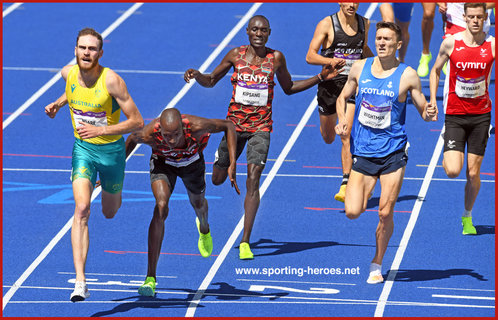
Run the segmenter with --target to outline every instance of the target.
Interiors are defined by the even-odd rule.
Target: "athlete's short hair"
[[[379,29],[386,28],[390,29],[394,31],[395,31],[397,37],[397,41],[400,41],[402,38],[401,28],[395,23],[391,22],[383,21],[381,21],[376,24],[376,30],[378,31]]]
[[[465,3],[464,6],[464,12],[466,15],[467,9],[468,8],[477,8],[482,7],[484,12],[486,13],[486,3],[479,3],[475,2],[477,3]]]
[[[268,19],[265,16],[261,15],[256,15],[252,17],[251,17],[249,21],[248,22],[248,27],[252,21],[257,18],[259,18],[263,19],[267,22],[268,26],[269,27],[270,27],[270,23]]]
[[[88,28],[88,27],[79,31],[76,41],[76,46],[78,46],[79,37],[87,35],[91,35],[95,37],[99,40],[100,44],[99,51],[102,50],[103,46],[103,39],[100,33],[96,32],[93,28]]]

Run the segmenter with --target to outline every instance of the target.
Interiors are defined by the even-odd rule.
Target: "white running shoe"
[[[91,295],[90,294],[85,281],[76,281],[75,284],[75,288],[70,297],[70,300],[73,302],[82,301],[89,297]]]
[[[375,284],[382,283],[384,280],[382,275],[380,271],[379,270],[375,270],[375,271],[370,272],[369,277],[367,280],[367,283],[370,284]]]

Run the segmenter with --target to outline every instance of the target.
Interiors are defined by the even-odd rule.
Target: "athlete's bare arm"
[[[225,132],[225,136],[227,137],[227,144],[230,161],[230,165],[228,169],[228,176],[231,182],[232,187],[234,187],[237,193],[240,194],[236,179],[236,157],[237,139],[235,127],[231,121],[220,119],[209,119],[191,115],[186,115],[192,125],[192,133],[194,137],[199,137],[206,133],[214,133]]]
[[[335,65],[337,58],[330,58],[322,56],[318,53],[321,47],[327,48],[333,43],[334,37],[334,30],[332,26],[331,18],[327,16],[318,23],[315,30],[314,35],[310,43],[306,58],[307,63],[315,65],[323,65],[330,64]]]
[[[348,78],[343,89],[336,102],[336,107],[338,119],[338,123],[335,129],[336,133],[341,136],[346,136],[350,133],[349,123],[353,122],[355,108],[346,108],[346,101],[354,94],[355,94],[358,87],[358,81],[365,63],[365,60],[359,60],[353,64],[349,73]]]
[[[188,84],[191,79],[195,79],[199,84],[205,87],[213,87],[219,80],[223,78],[234,64],[240,48],[234,48],[227,53],[219,65],[214,69],[212,73],[208,74],[201,74],[198,70],[189,68],[184,75],[184,79]]]
[[[365,37],[363,51],[363,58],[372,57],[374,56],[373,52],[371,50],[368,45],[368,33],[370,26],[370,20],[365,18],[363,18],[365,23]]]
[[[334,77],[341,72],[341,70],[344,65],[345,61],[341,59],[333,66],[329,64],[323,66],[319,76],[314,76],[304,80],[293,81],[291,76],[287,68],[286,63],[285,56],[279,51],[275,50],[275,62],[274,66],[276,75],[279,83],[285,93],[289,95],[303,91],[321,82],[320,76],[324,80],[330,79]]]
[[[56,101],[51,103],[45,107],[45,112],[50,118],[54,118],[59,110],[64,106],[67,104],[67,99],[65,91],[64,92]],[[69,71],[73,65],[67,65],[61,70],[61,74],[62,78],[66,81]]]
[[[450,36],[444,39],[442,43],[436,60],[430,74],[430,102],[434,107],[436,104],[436,97],[438,86],[439,88],[440,73],[445,63],[449,60],[449,56],[450,56],[453,50],[455,41],[453,36]]]
[[[437,121],[438,110],[436,105],[432,105],[427,102],[426,98],[422,92],[422,88],[420,79],[418,76],[416,71],[411,67],[407,67],[403,73],[400,80],[399,94],[400,100],[406,100],[408,91],[409,91],[414,105],[417,109],[422,118],[426,121]]]
[[[127,158],[138,144],[146,144],[152,147],[154,146],[153,133],[155,124],[159,118],[156,118],[148,124],[143,127],[143,128],[133,132],[127,137],[125,144],[126,156]]]

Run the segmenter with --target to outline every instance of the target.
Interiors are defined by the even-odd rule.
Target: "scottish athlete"
[[[309,64],[322,65],[334,63],[339,59],[345,59],[345,66],[342,72],[333,79],[319,83],[317,93],[318,109],[320,120],[320,132],[325,143],[330,144],[335,140],[335,126],[337,121],[336,100],[343,88],[352,65],[356,61],[362,58],[374,56],[367,44],[368,40],[369,20],[356,13],[359,3],[339,3],[340,11],[321,20],[316,28],[307,53],[306,60]],[[341,158],[343,177],[339,192],[333,197],[339,201],[344,202],[346,186],[349,178],[352,164],[349,135],[341,137]],[[347,107],[354,108],[355,99],[351,97],[348,101]],[[320,55],[318,52],[321,48]]]
[[[366,210],[368,197],[379,179],[381,184],[381,194],[379,204],[379,221],[376,231],[376,252],[370,266],[370,272],[367,282],[372,284],[384,281],[381,271],[382,261],[394,228],[393,215],[394,207],[400,191],[408,158],[407,151],[409,145],[405,128],[406,102],[409,91],[413,102],[424,121],[435,121],[437,117],[437,107],[428,104],[421,90],[421,83],[415,70],[396,59],[396,52],[401,46],[401,29],[396,24],[389,22],[378,22],[375,41],[377,56],[358,61],[353,65],[344,88],[337,101],[339,122],[335,129],[338,135],[346,135],[349,131],[348,124],[353,123],[351,131],[351,152],[353,156],[353,166],[346,191],[345,206],[346,216],[351,219],[356,219]],[[348,108],[344,111],[347,99],[357,92],[355,108]]]
[[[201,74],[198,70],[188,69],[183,76],[187,83],[193,78],[201,85],[205,87],[213,87],[233,66],[234,70],[231,80],[233,87],[233,91],[228,110],[227,119],[231,120],[235,126],[237,133],[237,159],[247,143],[247,175],[246,186],[247,190],[244,205],[245,212],[244,219],[244,230],[239,249],[239,259],[253,259],[253,254],[249,245],[249,240],[257,210],[260,202],[259,187],[261,175],[266,163],[270,141],[270,133],[272,129],[272,113],[273,91],[275,85],[274,76],[276,75],[279,83],[285,93],[289,95],[305,90],[324,80],[335,76],[344,62],[324,66],[321,73],[308,79],[297,81],[293,81],[287,69],[285,57],[282,52],[265,47],[271,31],[269,22],[265,16],[257,15],[250,19],[246,30],[250,44],[231,49],[211,74]],[[212,182],[216,185],[223,183],[227,177],[229,162],[226,139],[224,137],[219,146],[213,168]]]
[[[208,222],[208,205],[205,195],[205,165],[203,151],[207,144],[211,133],[224,132],[227,138],[227,142],[229,158],[228,176],[237,193],[240,194],[236,181],[236,133],[233,125],[229,120],[208,119],[190,115],[181,115],[177,109],[171,108],[163,111],[160,116],[147,125],[141,130],[130,134],[126,142],[126,154],[130,154],[138,143],[144,143],[151,146],[150,173],[151,186],[156,202],[149,228],[148,239],[148,267],[146,280],[138,290],[139,294],[143,296],[154,296],[156,285],[156,269],[164,236],[165,222],[169,212],[168,203],[175,186],[177,177],[181,178],[186,188],[192,206],[196,214],[196,222],[199,234],[198,247],[199,251],[203,257],[210,257],[213,247],[212,238]]]
[[[483,29],[487,16],[485,3],[466,3],[464,6],[466,30],[448,37],[442,42],[438,56],[430,75],[431,104],[436,107],[437,101],[437,92],[441,70],[446,62],[449,61],[448,84],[449,88],[444,104],[445,113],[443,166],[448,177],[453,178],[458,177],[463,167],[465,158],[465,148],[467,148],[467,165],[466,172],[467,182],[465,187],[464,204],[464,211],[462,217],[463,235],[473,235],[477,233],[472,221],[472,210],[480,188],[480,170],[489,136],[492,105],[488,91],[491,72],[495,57],[495,38],[486,34]]]
[[[98,173],[102,187],[102,212],[106,218],[113,218],[121,204],[121,193],[123,185],[125,162],[125,143],[121,135],[143,127],[143,119],[128,91],[125,82],[113,71],[100,65],[99,60],[103,53],[102,47],[103,41],[101,35],[91,28],[85,28],[79,32],[76,43],[75,53],[78,65],[65,66],[60,73],[66,82],[65,93],[56,101],[45,107],[45,112],[52,119],[64,105],[69,104],[75,139],[72,158],[72,184],[75,202],[74,218],[71,231],[71,239],[76,276],[75,288],[70,297],[73,302],[80,301],[89,297],[85,276],[85,267],[89,244],[88,220],[90,213],[91,194],[95,186]],[[119,122],[121,110],[126,115],[126,120]]]

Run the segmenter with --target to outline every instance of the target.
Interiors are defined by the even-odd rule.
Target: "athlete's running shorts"
[[[236,158],[238,159],[244,148],[247,142],[247,153],[246,155],[248,164],[252,164],[260,166],[265,166],[267,159],[270,143],[270,132],[263,132],[237,132],[237,143]],[[229,167],[230,163],[226,136],[224,136],[216,152],[214,166],[225,169]]]
[[[407,165],[408,157],[407,150],[406,146],[384,157],[377,158],[369,157],[364,157],[353,155],[353,161],[352,170],[353,170],[368,176],[379,176],[393,172]]]
[[[203,193],[206,187],[205,178],[205,161],[202,153],[199,153],[200,158],[194,162],[184,167],[176,167],[165,163],[164,159],[156,155],[152,154],[150,161],[150,176],[151,184],[158,180],[163,180],[167,182],[171,192],[173,192],[176,183],[177,177],[181,178],[187,190],[191,193],[197,195]]]
[[[443,135],[444,139],[444,152],[452,150],[463,152],[465,152],[465,147],[467,144],[467,152],[481,156],[484,155],[488,139],[490,135],[490,131],[491,113],[487,113],[480,115],[446,115]]]
[[[334,79],[322,82],[318,85],[317,94],[318,110],[320,115],[331,115],[336,114],[336,102],[347,80],[347,76],[342,79],[338,80]],[[355,95],[352,95],[347,101],[347,103],[355,103]]]
[[[394,13],[395,18],[401,22],[409,22],[411,19],[413,12],[414,3],[392,3],[392,5]]]
[[[72,161],[72,173],[71,177],[72,181],[78,178],[84,178],[90,180],[93,186],[95,186],[98,173],[101,184],[103,190],[109,193],[117,193],[121,191],[123,187],[125,165],[126,161],[125,156],[125,145],[123,137],[114,142],[106,144],[92,144],[76,138],[73,148]]]

